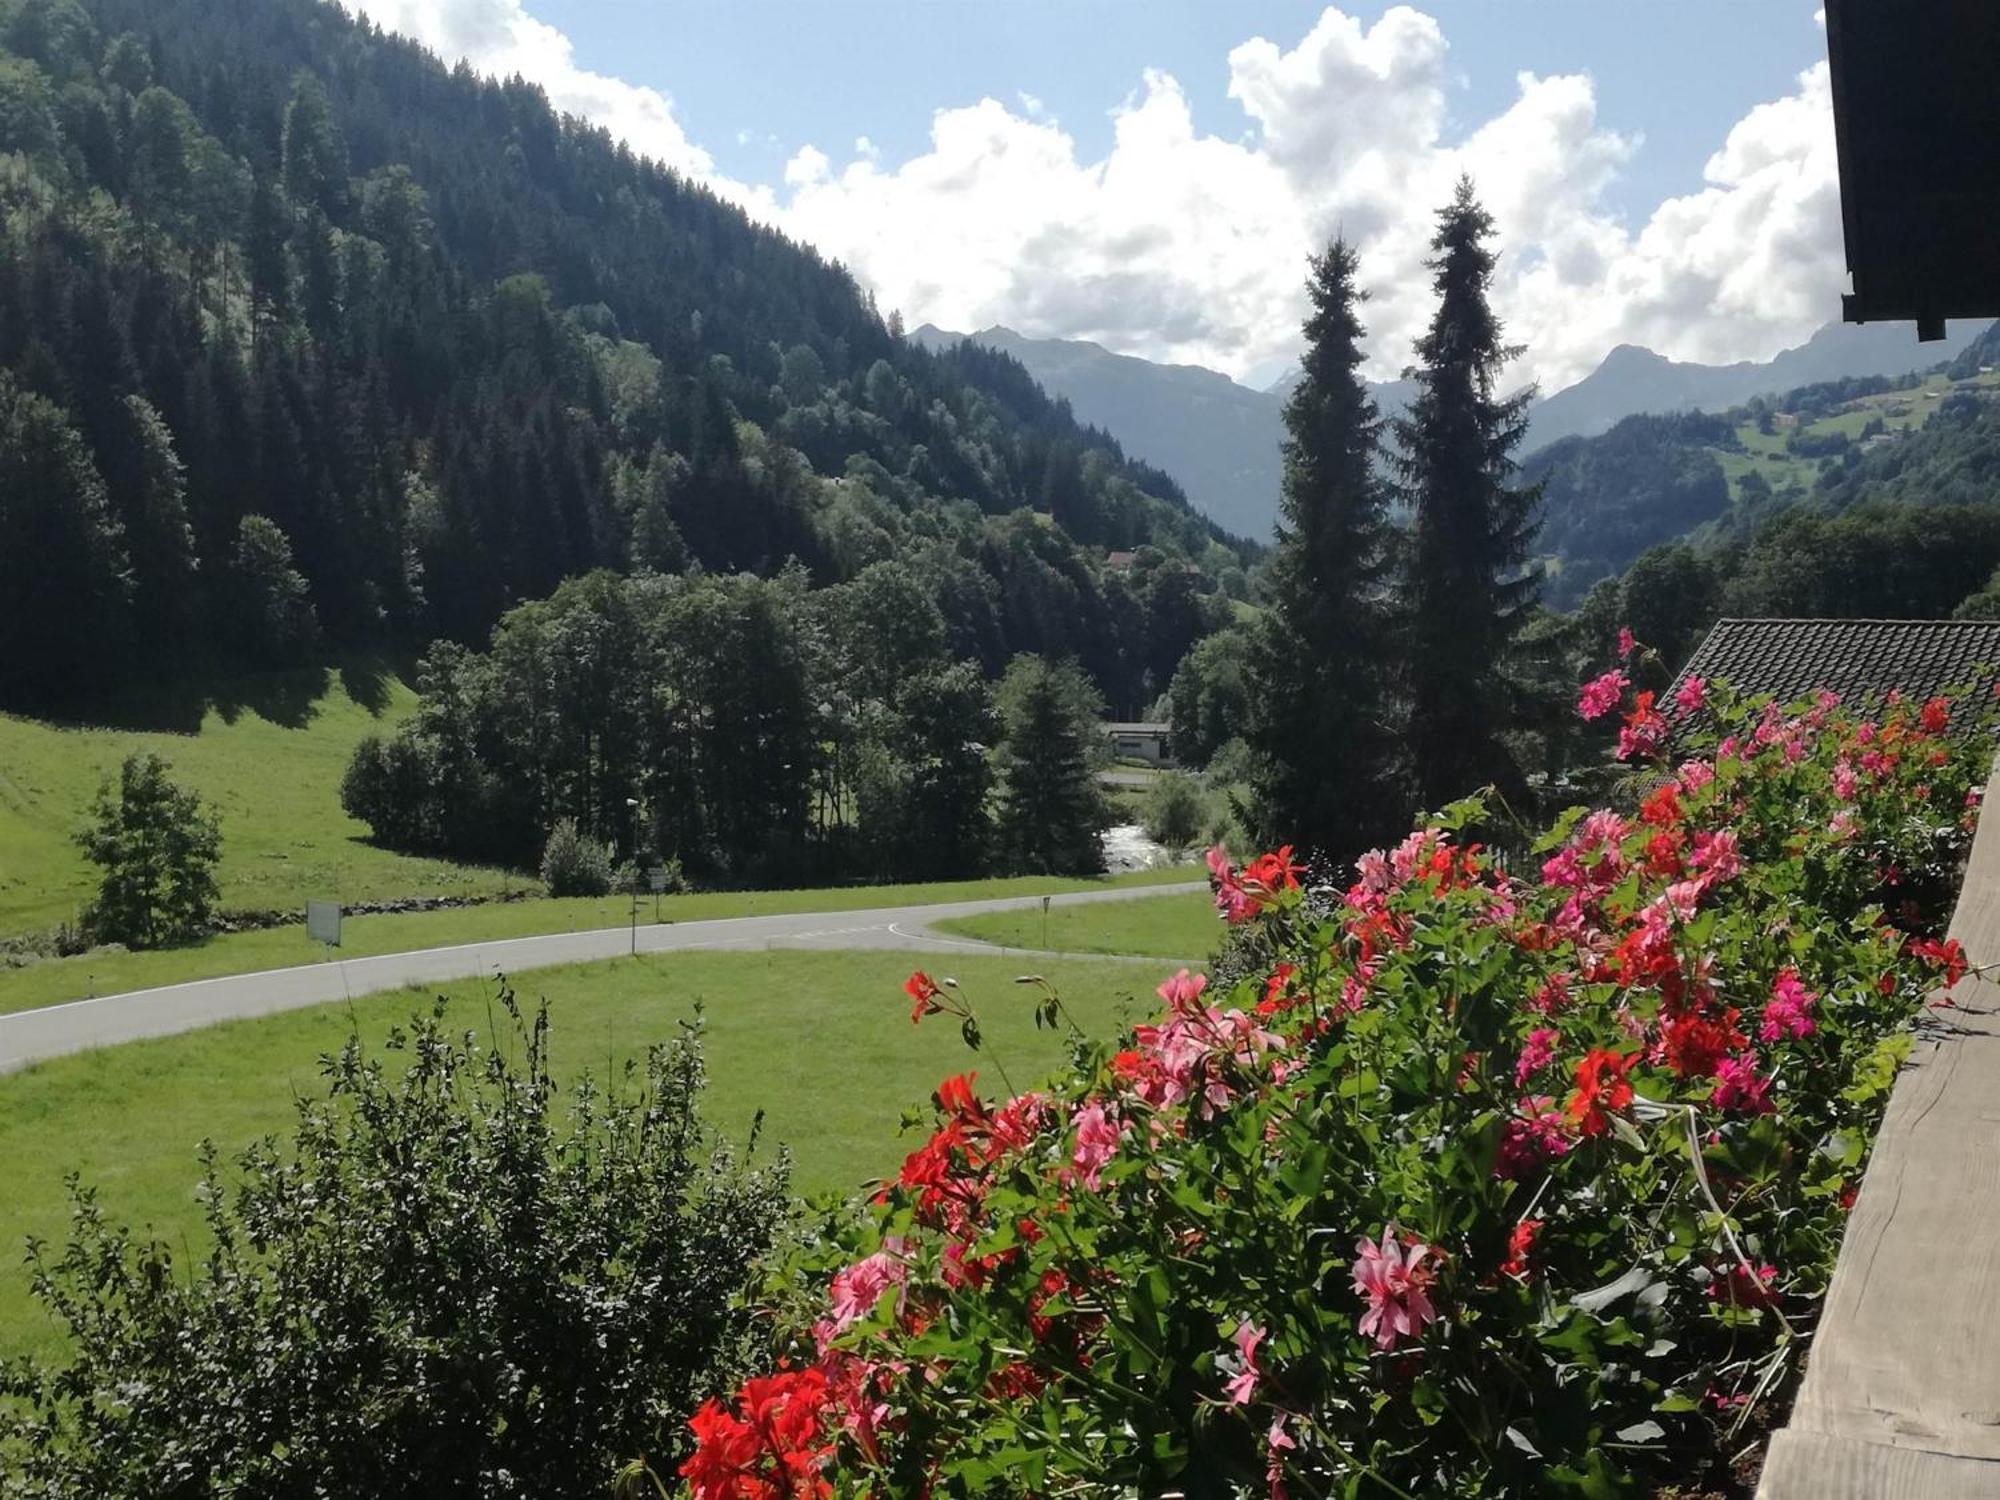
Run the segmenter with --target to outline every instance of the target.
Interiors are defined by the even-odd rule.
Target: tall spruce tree
[[[1471,181],[1461,178],[1451,204],[1440,212],[1430,266],[1439,303],[1429,330],[1416,346],[1416,396],[1396,426],[1400,493],[1414,515],[1407,588],[1410,717],[1407,738],[1418,794],[1426,807],[1438,808],[1489,783],[1518,798],[1524,782],[1503,735],[1521,720],[1524,703],[1508,677],[1509,651],[1538,601],[1539,573],[1528,565],[1538,523],[1539,487],[1510,487],[1532,390],[1503,398],[1495,393],[1501,367],[1520,351],[1505,344],[1487,294],[1495,263],[1492,219],[1477,202]]]
[[[1397,789],[1397,750],[1391,722],[1391,613],[1387,580],[1390,543],[1385,487],[1375,468],[1381,422],[1363,379],[1355,252],[1342,240],[1312,259],[1303,375],[1283,411],[1287,432],[1279,541],[1271,576],[1275,604],[1253,639],[1251,708],[1246,738],[1257,753],[1252,792],[1257,832],[1269,842],[1290,842],[1340,861],[1391,832],[1406,810]]]
[[[1094,874],[1104,869],[1101,835],[1112,820],[1108,806],[1097,786],[1090,748],[1103,712],[1101,702],[1078,667],[1068,663],[1053,665],[1040,656],[1020,655],[1012,661],[997,693],[1004,731],[997,833],[1002,857],[1014,871],[1053,874]]]

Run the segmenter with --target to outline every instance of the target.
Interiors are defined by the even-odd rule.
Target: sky
[[[1498,226],[1494,301],[1523,353],[1514,373],[1551,391],[1582,377],[1619,342],[1707,363],[1767,358],[1835,317],[1845,280],[1822,22],[1802,0],[1469,0],[1329,6],[1256,0],[450,0],[348,0],[379,22],[484,71],[528,76],[561,108],[586,116],[849,266],[886,310],[963,332],[1000,322],[1030,336],[1090,339],[1118,352],[1210,367],[1262,385],[1296,358],[1307,256],[1341,233],[1360,251],[1372,375],[1398,374],[1431,310],[1424,260],[1435,211],[1468,172]]]

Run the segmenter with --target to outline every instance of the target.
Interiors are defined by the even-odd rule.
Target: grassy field
[[[1046,916],[1038,909],[992,913],[936,923],[939,931],[1010,947],[1088,954],[1148,955],[1172,959],[1199,959],[1219,945],[1223,930],[1210,895],[1204,892],[1052,909]]]
[[[221,935],[187,947],[149,952],[105,951],[0,970],[0,1014],[83,998],[187,981],[326,961],[326,951],[306,937],[302,925]],[[1050,877],[1016,877],[909,885],[852,886],[824,889],[696,893],[661,898],[660,919],[673,921],[866,908],[1170,883],[1199,878],[1198,869],[1150,869],[1093,880]],[[623,925],[629,919],[629,897],[535,899],[426,912],[352,917],[343,921],[340,956],[353,958],[432,947]],[[653,920],[654,902],[642,897],[640,922]]]
[[[555,1062],[563,1073],[604,1072],[668,1035],[703,1000],[708,1023],[709,1118],[739,1139],[759,1109],[766,1111],[766,1141],[792,1147],[800,1191],[846,1188],[893,1170],[909,1146],[898,1138],[900,1114],[950,1073],[977,1067],[984,1086],[999,1086],[999,1063],[1024,1088],[1062,1062],[1062,1039],[1032,1026],[1031,991],[1013,982],[1022,967],[1008,960],[973,958],[929,967],[958,977],[979,1014],[988,1049],[971,1058],[951,1025],[912,1026],[900,986],[913,964],[906,954],[775,952],[763,954],[674,954],[539,971],[518,981],[522,997],[546,996],[551,1005]],[[371,1041],[428,1004],[429,993],[412,990],[269,1017],[57,1060],[0,1078],[0,1160],[6,1163],[7,1191],[0,1195],[0,1356],[53,1346],[56,1332],[30,1298],[18,1250],[25,1236],[61,1237],[68,1221],[63,1175],[72,1170],[96,1186],[112,1221],[151,1227],[165,1242],[199,1252],[195,1146],[205,1136],[229,1153],[266,1134],[289,1132],[294,1097],[318,1094],[317,1056],[337,1048],[356,1026]],[[1147,965],[1075,958],[1039,966],[1087,1030],[1104,1035],[1156,1008],[1157,969]],[[466,1026],[486,1027],[490,985],[471,981],[450,989]]]
[[[70,728],[0,715],[0,935],[42,930],[75,917],[93,890],[92,872],[70,838],[93,802],[100,779],[133,750],[152,749],[171,763],[176,780],[195,789],[218,810],[224,838],[219,880],[224,909],[300,908],[308,896],[354,901],[413,895],[490,893],[527,884],[520,875],[397,854],[361,842],[367,828],[341,811],[337,790],[356,743],[370,733],[387,733],[413,707],[415,694],[393,674],[363,668],[273,674],[221,684],[192,702],[160,695],[120,705],[105,716],[139,728]]]

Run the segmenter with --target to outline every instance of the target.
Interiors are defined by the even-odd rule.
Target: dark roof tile
[[[1854,705],[1877,703],[1893,688],[1918,701],[1950,688],[2000,680],[2000,621],[1962,621],[1798,619],[1724,619],[1713,628],[1676,679],[1665,700],[1690,676],[1726,680],[1742,694],[1772,693],[1779,701],[1791,701],[1824,687]]]

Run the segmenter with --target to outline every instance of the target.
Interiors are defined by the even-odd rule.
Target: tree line
[[[920,568],[882,560],[847,583],[814,590],[797,566],[777,575],[587,575],[505,615],[485,652],[440,642],[420,662],[418,709],[390,738],[363,741],[342,784],[343,805],[391,847],[532,867],[557,825],[568,824],[637,865],[669,861],[704,882],[798,884],[857,876],[939,879],[984,871],[1091,872],[1102,868],[1098,836],[1110,818],[1095,785],[1104,705],[1082,670],[1023,653],[995,684],[959,648]]]

